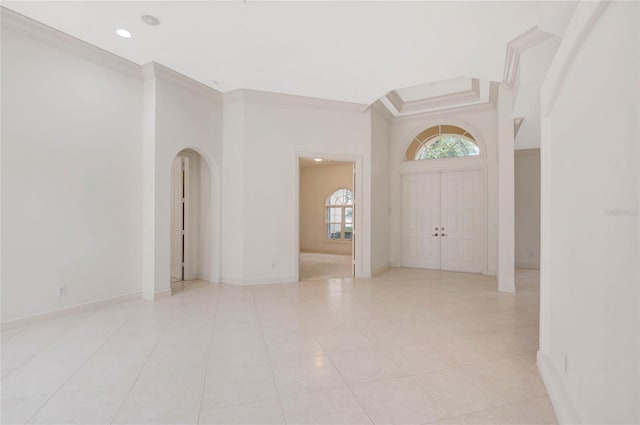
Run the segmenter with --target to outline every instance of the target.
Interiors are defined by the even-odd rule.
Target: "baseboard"
[[[210,282],[210,280],[208,276],[205,276],[196,274],[194,278],[194,280],[201,280],[206,282]]]
[[[539,270],[540,269],[539,265],[535,264],[523,263],[517,263],[513,266],[517,269],[518,269]]]
[[[389,270],[391,266],[388,264],[386,264],[373,269],[372,274],[372,276],[376,276],[383,273],[388,270]]]
[[[195,280],[199,280],[207,282],[207,283],[218,284],[220,283],[220,279],[219,277],[211,278],[210,276],[196,275]]]
[[[142,294],[142,297],[150,301],[156,301],[163,298],[170,297],[171,295],[171,286],[168,290],[158,291],[154,293],[150,293],[146,292]]]
[[[276,278],[274,279],[245,279],[227,278],[223,278],[222,281],[223,284],[227,284],[243,286],[248,285],[278,284],[287,283],[298,282],[298,278],[289,276],[291,277]]]
[[[557,372],[548,356],[540,351],[537,351],[537,365],[551,401],[558,420],[560,424],[581,424],[582,422],[574,406],[561,381]]]
[[[13,329],[40,322],[87,310],[106,305],[118,303],[123,301],[141,298],[142,293],[140,292],[128,293],[130,294],[121,295],[84,303],[62,308],[39,314],[11,320],[1,323],[1,330],[6,330]]]

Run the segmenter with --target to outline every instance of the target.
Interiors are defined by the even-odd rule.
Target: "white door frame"
[[[174,159],[180,159],[182,165],[181,176],[183,188],[181,192],[184,199],[182,215],[183,224],[182,247],[182,281],[193,280],[193,272],[186,258],[191,258],[192,254],[189,243],[189,212],[190,208],[189,203],[190,198],[189,187],[189,157],[178,154]],[[171,202],[175,201],[173,198]],[[171,246],[173,246],[172,241],[171,242]],[[171,183],[173,186],[173,181]]]
[[[344,155],[321,152],[307,152],[299,151],[294,154],[294,227],[296,230],[294,233],[295,260],[294,258],[294,275],[299,282],[300,278],[299,262],[300,248],[300,158],[320,158],[337,161],[352,162],[354,165],[354,193],[355,203],[352,249],[352,256],[355,256],[354,263],[354,269],[355,277],[365,277],[365,272],[363,269],[363,260],[364,248],[362,231],[363,215],[362,201],[363,185],[363,160],[361,156],[357,155]]]
[[[183,270],[183,277],[185,281],[194,279],[194,271],[191,267],[188,259],[191,259],[194,254],[190,246],[190,223],[189,219],[191,198],[189,179],[190,176],[189,157],[183,157],[184,163],[184,173],[183,177],[184,181],[184,193],[183,195],[185,200],[184,205],[183,219],[184,221],[184,232],[183,263],[184,263]]]
[[[488,164],[461,164],[459,165],[453,164],[449,166],[438,166],[438,161],[443,161],[436,159],[434,160],[423,160],[433,162],[432,166],[400,170],[400,176],[401,182],[405,175],[410,175],[434,173],[445,173],[471,171],[479,171],[482,173],[483,191],[483,213],[484,215],[482,236],[483,234],[483,261],[482,274],[488,275],[488,245],[489,243],[487,234],[488,232],[488,180]],[[400,191],[400,207],[403,208],[404,202],[402,198],[402,191]],[[403,215],[401,212],[400,217],[400,228],[403,229]],[[404,254],[402,251],[399,259],[402,261]],[[402,248],[404,244],[401,239],[400,247]]]

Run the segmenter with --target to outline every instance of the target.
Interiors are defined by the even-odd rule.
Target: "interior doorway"
[[[483,273],[486,262],[484,172],[480,171],[452,171],[404,175],[402,179],[402,252],[403,266],[429,269]]]
[[[191,149],[184,149],[177,154],[172,163],[171,170],[170,211],[170,278],[172,285],[178,282],[202,279],[209,280],[211,263],[211,228],[212,224],[211,195],[211,174],[206,160],[197,152]]]
[[[184,280],[185,248],[185,236],[186,224],[185,216],[186,186],[187,184],[185,176],[188,165],[188,157],[181,155],[177,155],[172,163],[171,180],[171,211],[170,215],[171,231],[171,252],[170,256],[171,260],[171,271],[170,277],[172,283]]]
[[[323,158],[300,158],[299,163],[299,280],[315,280],[353,277],[355,273],[355,247],[356,229],[355,213],[357,206],[355,180],[355,163],[350,161],[341,161]]]

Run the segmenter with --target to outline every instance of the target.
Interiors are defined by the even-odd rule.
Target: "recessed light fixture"
[[[156,17],[148,14],[146,15],[141,16],[142,21],[147,24],[151,26],[157,26],[160,24],[160,20]]]
[[[321,158],[314,158],[314,161],[317,162],[321,162],[324,160]]]
[[[128,30],[121,28],[116,30],[116,34],[121,37],[123,38],[127,38],[127,39],[132,37],[132,35]]]

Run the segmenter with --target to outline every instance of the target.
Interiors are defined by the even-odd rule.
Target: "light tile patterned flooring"
[[[299,272],[300,280],[315,280],[333,278],[350,277],[353,275],[352,258],[350,255],[340,255],[320,253],[301,252],[299,256]]]
[[[194,282],[172,297],[153,302],[131,300],[2,332],[2,423],[66,424],[70,423],[251,424],[548,424],[557,422],[535,365],[538,329],[538,275],[534,272],[518,271],[518,295],[498,294],[494,278],[478,275],[405,269],[393,269],[373,279],[336,279],[298,283],[245,287]]]

